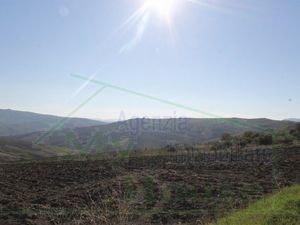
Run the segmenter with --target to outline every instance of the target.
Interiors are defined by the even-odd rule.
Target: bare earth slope
[[[151,157],[143,157],[96,161],[70,161],[0,165],[0,224],[113,224],[139,224],[175,224],[179,222],[194,224],[202,224],[214,221],[233,209],[244,207],[281,187],[300,183],[300,166],[299,168],[300,150],[299,146],[271,150],[255,153],[253,158],[249,159],[225,158],[219,161],[211,155],[200,155],[191,157],[186,155]]]

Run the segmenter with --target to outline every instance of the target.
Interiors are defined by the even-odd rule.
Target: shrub
[[[232,146],[232,142],[233,138],[230,134],[226,133],[224,133],[221,138],[222,143],[223,141],[224,147],[228,147]]]
[[[249,144],[256,143],[259,136],[259,134],[251,131],[248,131],[244,132],[244,133],[241,138],[242,138],[242,141],[247,144]]]
[[[292,143],[294,139],[292,135],[290,133],[284,132],[279,132],[275,134],[274,137],[274,143],[279,144],[288,144]]]
[[[261,134],[259,137],[259,144],[262,145],[272,145],[273,141],[272,135],[266,134],[268,135]]]

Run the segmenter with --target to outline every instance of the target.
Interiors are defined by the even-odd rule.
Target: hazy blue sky
[[[149,13],[123,29],[117,29],[139,8],[145,4],[144,0],[0,0],[0,108],[7,108],[63,115],[67,114],[100,87],[92,84],[78,91],[83,82],[70,76],[72,72],[88,77],[97,72],[95,79],[182,104],[217,115],[227,117],[267,117],[279,119],[300,116],[300,0],[199,0],[201,4],[196,4],[183,0],[178,0],[172,11],[172,34],[165,18],[155,10],[146,11]],[[134,116],[162,117],[167,116],[182,116],[205,117],[205,115],[195,113],[112,89],[107,87],[105,90],[74,115],[77,116],[108,119],[118,118],[122,111],[127,118]]]

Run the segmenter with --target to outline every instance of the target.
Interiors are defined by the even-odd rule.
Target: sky
[[[0,0],[0,109],[12,109],[64,116],[68,115],[105,120],[129,119],[135,117],[163,118],[168,117],[230,117],[283,119],[288,118],[300,118],[300,0],[173,0],[172,5],[153,0],[23,0]],[[99,91],[102,86],[99,82],[107,84],[103,90]],[[80,79],[75,74],[85,78]],[[91,78],[92,82],[85,80]]]

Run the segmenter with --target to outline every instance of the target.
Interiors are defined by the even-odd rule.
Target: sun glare
[[[173,7],[175,3],[175,0],[146,0],[146,4],[147,8],[157,12],[160,16],[168,18],[170,15],[171,10]]]
[[[152,15],[155,14],[161,22],[164,22],[164,26],[168,29],[170,36],[173,42],[175,39],[175,28],[173,19],[177,9],[181,7],[183,3],[191,3],[200,6],[210,6],[211,4],[206,2],[206,0],[140,0],[141,5],[136,11],[126,19],[122,25],[116,31],[124,30],[123,31],[128,29],[132,26],[135,26],[136,31],[132,39],[122,47],[121,46],[120,53],[123,53],[131,50],[135,48],[141,41],[146,29],[149,24],[150,19],[152,19]]]

